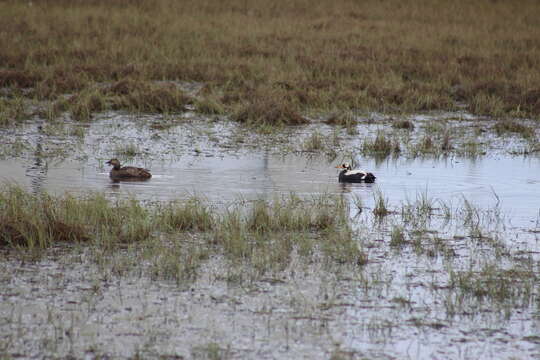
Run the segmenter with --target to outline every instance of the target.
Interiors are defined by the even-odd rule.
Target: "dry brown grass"
[[[540,11],[538,1],[427,1],[360,1],[342,0],[267,2],[262,0],[202,1],[145,0],[112,2],[103,0],[81,1],[50,0],[37,2],[3,1],[0,5],[3,20],[0,24],[0,86],[33,88],[35,96],[53,99],[64,93],[78,93],[98,82],[174,80],[205,82],[223,94],[223,103],[241,109],[239,119],[273,121],[298,123],[301,119],[294,114],[309,109],[358,108],[385,111],[412,111],[454,108],[456,102],[465,102],[474,113],[493,115],[539,116],[540,111]],[[159,90],[137,93],[123,106],[143,111],[168,110],[171,98],[162,104]],[[284,104],[268,120],[258,115],[276,105],[275,98]],[[270,101],[265,97],[270,87],[274,93]],[[182,102],[174,98],[174,109]]]

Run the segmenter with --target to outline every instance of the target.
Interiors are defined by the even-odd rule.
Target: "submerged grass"
[[[4,15],[0,27],[0,87],[30,90],[26,96],[55,101],[67,94],[74,95],[73,116],[85,118],[104,104],[96,100],[92,89],[98,89],[108,106],[136,111],[172,112],[181,110],[187,101],[183,93],[161,81],[204,82],[223,96],[200,104],[201,111],[221,112],[226,109],[242,122],[273,122],[295,124],[305,121],[299,114],[310,109],[353,109],[414,112],[433,109],[453,110],[457,103],[465,103],[472,112],[478,114],[539,117],[540,113],[540,26],[536,20],[540,15],[540,9],[535,1],[508,2],[476,1],[414,1],[404,6],[399,0],[354,2],[345,0],[312,2],[300,0],[277,4],[260,0],[204,1],[143,0],[112,3],[102,0],[78,2],[61,0],[33,2],[4,1],[0,3],[0,12]],[[129,91],[119,96],[110,90],[129,82]]]
[[[482,266],[481,270],[475,271],[471,270],[467,271],[455,272],[450,272],[450,287],[457,291],[456,297],[458,301],[462,302],[472,298],[479,304],[486,303],[510,306],[513,308],[524,308],[529,306],[534,298],[538,289],[538,269],[530,266],[516,266],[505,270],[496,264],[489,263]]]

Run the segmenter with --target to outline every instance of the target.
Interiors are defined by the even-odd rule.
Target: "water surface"
[[[0,160],[0,181],[22,184],[35,192],[44,190],[56,194],[67,192],[79,194],[91,191],[103,192],[112,196],[130,196],[143,200],[167,201],[196,194],[216,203],[235,201],[239,196],[249,199],[285,194],[292,192],[303,195],[326,193],[333,194],[353,194],[361,198],[368,207],[372,203],[374,190],[379,189],[391,204],[398,205],[407,199],[413,200],[420,194],[445,201],[455,201],[464,198],[483,208],[491,207],[497,204],[511,217],[515,225],[525,226],[537,218],[540,204],[540,159],[505,156],[471,159],[450,157],[441,159],[389,159],[379,163],[371,159],[358,159],[362,167],[375,173],[377,177],[376,184],[339,184],[337,179],[339,159],[330,160],[324,156],[297,154],[282,155],[263,151],[253,151],[249,154],[200,156],[187,155],[174,160],[137,163],[133,160],[133,165],[148,166],[154,175],[149,181],[112,181],[108,175],[108,168],[94,161],[81,161],[67,160],[56,163],[38,165],[15,159]]]

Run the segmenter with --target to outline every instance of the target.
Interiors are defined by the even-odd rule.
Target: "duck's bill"
[[[110,165],[111,163],[111,161],[110,160],[105,163]]]
[[[334,168],[346,168],[342,165],[339,165]]]

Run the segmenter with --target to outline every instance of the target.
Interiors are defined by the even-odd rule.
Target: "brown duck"
[[[149,171],[143,168],[134,167],[128,166],[122,167],[118,159],[112,159],[105,163],[113,166],[110,172],[110,177],[113,179],[148,179],[152,177]]]

